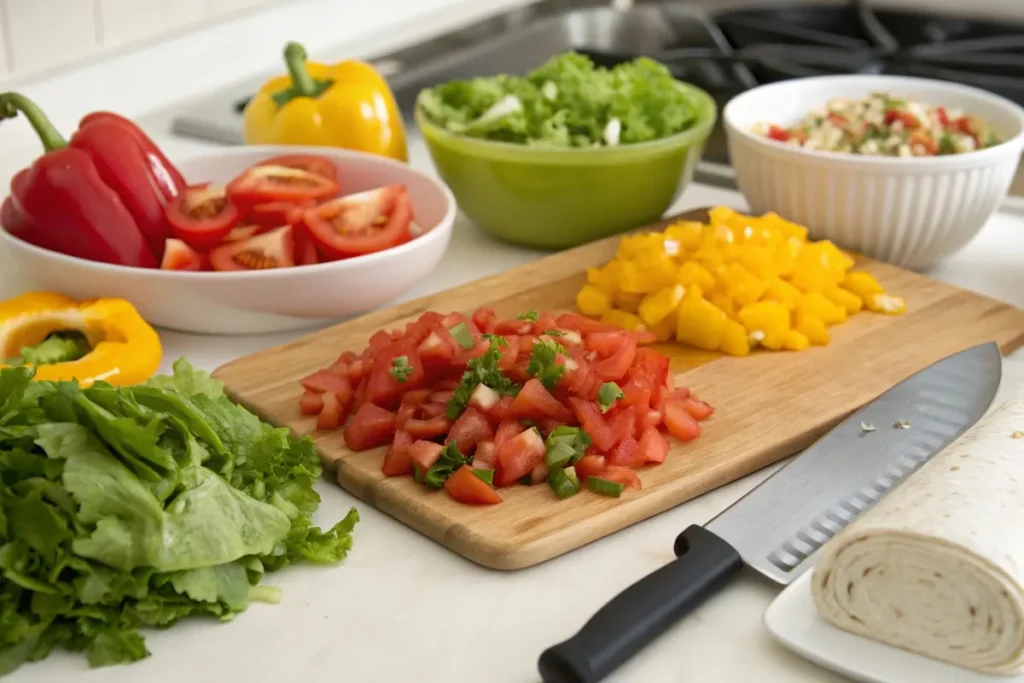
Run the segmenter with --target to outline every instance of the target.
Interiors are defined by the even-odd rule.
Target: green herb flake
[[[471,333],[465,323],[460,322],[449,329],[451,335],[463,350],[468,350],[473,348],[475,344]]]
[[[598,404],[603,414],[612,408],[615,402],[625,397],[620,387],[615,382],[607,382],[602,384],[598,391]]]
[[[484,384],[502,395],[513,396],[518,393],[520,386],[507,377],[498,365],[501,355],[501,348],[508,345],[504,338],[496,336],[488,336],[489,345],[487,350],[483,355],[469,360],[467,368],[446,407],[446,416],[453,420],[458,418],[465,408],[477,385]]]
[[[545,335],[553,337],[560,337],[565,336],[565,332],[561,330],[557,329],[549,329],[544,331]]]
[[[437,461],[428,469],[423,478],[423,483],[432,488],[440,489],[448,478],[463,465],[469,464],[469,460],[462,454],[453,440],[444,447]]]
[[[539,313],[535,310],[530,310],[516,316],[517,320],[532,322],[537,322],[539,319]]]
[[[541,339],[535,342],[533,346],[527,368],[527,373],[536,378],[551,392],[565,371],[564,364],[556,362],[557,355],[565,353],[564,347],[552,340]]]
[[[397,356],[392,361],[392,366],[389,370],[389,373],[400,383],[406,382],[409,375],[413,372],[414,368],[409,365],[408,356]]]
[[[472,473],[480,479],[489,485],[493,486],[494,472],[493,470],[481,469],[476,469],[472,469]]]
[[[946,134],[940,137],[938,144],[938,152],[940,155],[955,154],[957,150],[954,138],[950,135]]]

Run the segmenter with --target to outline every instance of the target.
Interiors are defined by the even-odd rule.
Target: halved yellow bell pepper
[[[77,380],[84,388],[98,381],[105,381],[115,385],[130,385],[145,381],[158,370],[162,356],[162,348],[158,335],[127,300],[119,299],[97,299],[79,302],[59,294],[44,292],[29,292],[0,303],[0,370],[15,357],[30,364],[25,357],[52,355],[54,362],[39,361],[35,365],[35,379],[53,381]],[[76,348],[75,341],[55,339],[52,334],[76,332],[83,337],[81,348]]]
[[[297,43],[289,43],[283,53],[290,74],[271,79],[255,94],[246,107],[243,116],[245,141],[249,144],[290,144],[341,147],[380,155],[407,162],[407,145],[403,120],[395,99],[385,79],[370,64],[350,59],[331,66],[307,61],[305,49]]]

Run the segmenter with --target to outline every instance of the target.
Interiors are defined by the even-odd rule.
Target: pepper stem
[[[306,67],[307,53],[301,44],[294,42],[290,42],[285,46],[284,57],[292,83],[292,87],[297,96],[314,97],[319,94],[317,84],[310,75]]]
[[[19,112],[25,116],[39,137],[45,150],[49,152],[67,147],[67,142],[39,107],[31,100],[25,96],[14,92],[0,94],[0,120],[15,118]]]

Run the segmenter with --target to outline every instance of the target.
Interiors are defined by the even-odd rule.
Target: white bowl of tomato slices
[[[78,299],[115,296],[129,299],[150,323],[171,329],[206,334],[254,334],[305,328],[360,314],[392,301],[438,265],[449,242],[456,211],[455,199],[442,182],[399,162],[370,154],[334,148],[283,146],[248,146],[220,150],[175,162],[189,186],[166,210],[170,231],[159,270],[96,262],[39,248],[0,229],[0,241],[14,254],[13,262],[37,288],[65,293]]]

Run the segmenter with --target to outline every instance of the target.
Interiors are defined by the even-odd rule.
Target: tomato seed
[[[257,250],[248,250],[234,255],[234,260],[239,264],[253,270],[266,269],[270,269],[278,267],[278,263],[276,259]]]

